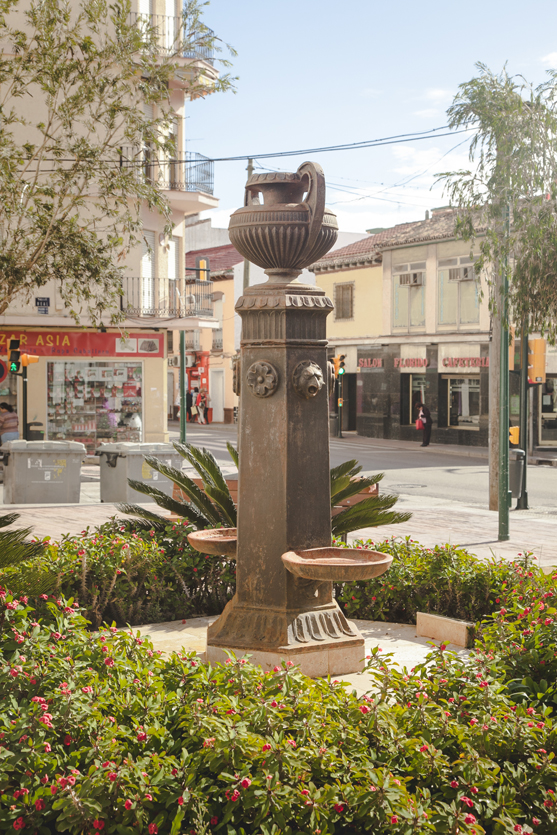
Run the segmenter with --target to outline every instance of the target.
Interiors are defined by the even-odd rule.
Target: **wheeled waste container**
[[[149,497],[132,489],[128,483],[128,479],[149,484],[168,495],[172,496],[173,482],[152,468],[145,460],[146,455],[156,456],[165,464],[180,470],[183,460],[171,444],[159,443],[114,442],[101,444],[97,451],[100,461],[100,492],[101,502],[112,503],[144,503],[152,501]]]
[[[81,465],[86,455],[86,449],[83,443],[72,441],[36,441],[16,440],[5,443],[1,448],[4,468],[4,504],[80,503]]]
[[[519,448],[514,448],[509,450],[509,487],[511,491],[512,497],[517,499],[521,497],[522,492],[523,474],[526,456],[525,451]]]

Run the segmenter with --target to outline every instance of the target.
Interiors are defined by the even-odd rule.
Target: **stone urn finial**
[[[333,246],[338,234],[336,216],[325,207],[325,178],[321,166],[312,162],[304,162],[295,173],[275,172],[252,175],[246,183],[244,206],[233,213],[230,220],[229,230],[231,242],[242,255],[253,263],[265,269],[271,283],[288,283],[298,276],[303,269],[320,258]]]

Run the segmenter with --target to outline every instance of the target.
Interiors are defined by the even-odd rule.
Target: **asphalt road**
[[[450,503],[457,502],[473,507],[488,508],[488,468],[486,459],[457,455],[428,448],[402,449],[389,446],[388,442],[362,438],[352,435],[343,440],[331,438],[330,445],[331,466],[335,466],[351,458],[356,458],[363,468],[363,474],[384,472],[385,476],[381,484],[382,491],[395,493],[414,502],[424,499]],[[537,514],[557,517],[557,467],[529,466],[528,471],[528,485],[530,509]],[[226,440],[236,444],[237,426],[210,426],[206,428],[187,425],[187,441],[200,446],[204,446],[211,450],[221,465],[226,467],[228,472],[235,472],[226,448]],[[178,439],[178,432],[171,430],[171,440]]]

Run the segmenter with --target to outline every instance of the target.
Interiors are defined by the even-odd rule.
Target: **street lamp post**
[[[507,260],[505,256],[502,268],[499,297],[501,322],[500,359],[500,382],[499,427],[499,490],[498,513],[499,522],[498,541],[507,541],[509,537],[509,511],[511,503],[511,494],[509,490],[509,342],[508,315],[508,283]],[[505,223],[507,237],[509,230],[509,207],[507,207]]]

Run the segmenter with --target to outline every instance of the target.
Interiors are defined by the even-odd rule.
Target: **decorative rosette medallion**
[[[279,376],[277,370],[269,362],[263,361],[259,361],[252,364],[247,371],[247,383],[253,395],[259,397],[268,397],[273,395],[277,389],[279,382]]]

